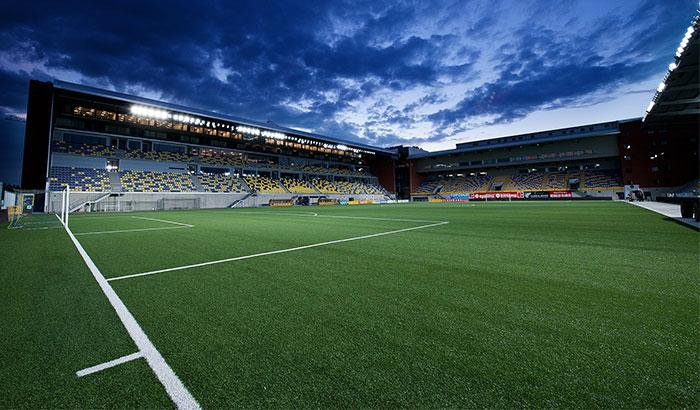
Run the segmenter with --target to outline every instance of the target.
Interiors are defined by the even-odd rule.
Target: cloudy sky
[[[279,124],[376,145],[417,145],[430,150],[450,148],[459,142],[571,125],[641,116],[699,5],[696,0],[527,0],[311,1],[249,1],[85,2],[32,0],[5,3],[0,18],[0,114],[25,115],[28,79],[61,79]],[[0,119],[0,177],[17,168],[23,124]]]

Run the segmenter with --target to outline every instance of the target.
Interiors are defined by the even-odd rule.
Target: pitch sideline
[[[69,227],[64,225],[65,229],[73,243],[103,292],[116,312],[120,320],[143,356],[175,405],[180,409],[200,409],[199,404],[184,385],[153,344],[125,305],[99,270],[72,232]]]

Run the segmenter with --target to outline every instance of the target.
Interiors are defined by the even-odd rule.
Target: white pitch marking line
[[[49,226],[47,227],[38,227],[22,228],[19,229],[27,231],[36,230],[45,230],[49,229],[62,228],[62,226]]]
[[[170,226],[166,227],[144,228],[138,228],[122,230],[103,231],[75,233],[76,236],[87,235],[107,234],[135,232],[144,231],[166,230],[173,229],[182,229],[191,228],[191,226]]]
[[[421,229],[448,224],[447,220],[435,223],[413,227],[360,236],[349,238],[324,242],[284,249],[230,258],[170,268],[140,273],[115,277],[107,279],[108,282],[143,276],[175,271],[223,263],[254,258],[264,256],[290,252],[341,243],[365,239],[394,234]]]
[[[241,214],[254,214],[273,215],[277,215],[277,216],[281,215],[304,216],[308,217],[309,216],[319,216],[318,213],[312,212],[283,212],[277,213],[273,212],[251,211],[243,211],[241,212],[236,212],[234,213]]]
[[[114,367],[121,364],[141,358],[143,355],[140,351],[132,354],[123,356],[113,360],[97,365],[93,366],[77,371],[76,374],[77,377],[82,377],[91,374]]]
[[[134,216],[130,216],[133,218],[144,220],[154,221],[159,222],[177,225],[190,228],[194,227],[194,225],[188,224],[172,221],[160,219],[144,217]]]
[[[281,213],[264,212],[249,211],[245,212],[238,212],[241,214],[260,214],[282,216],[286,215],[299,216],[326,218],[351,219],[364,220],[373,220],[388,221],[405,222],[428,223],[438,223],[443,221],[425,220],[405,219],[372,217],[356,216],[332,215],[321,215],[312,212],[308,214],[304,213],[280,212]]]
[[[136,320],[102,274],[67,225],[65,229],[76,248],[93,275],[98,284],[112,306],[134,342],[176,406],[180,409],[200,409],[200,406],[159,352],[147,336]]]

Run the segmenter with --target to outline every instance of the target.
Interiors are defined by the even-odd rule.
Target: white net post
[[[65,218],[66,198],[66,191],[65,189],[61,191],[61,199],[60,218],[61,222],[65,225]]]
[[[67,229],[68,226],[68,219],[70,211],[70,190],[69,186],[66,186],[66,200],[65,219],[64,223]]]

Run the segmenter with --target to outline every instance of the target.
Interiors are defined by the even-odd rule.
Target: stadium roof
[[[655,95],[650,103],[643,121],[654,122],[663,121],[667,122],[688,121],[686,120],[697,121],[700,116],[700,64],[699,32],[700,14],[695,17],[678,47],[674,61],[670,65],[664,80],[660,83]]]
[[[638,121],[639,118],[583,125],[572,127],[508,136],[457,144],[455,149],[430,152],[418,152],[410,156],[412,158],[422,158],[465,153],[468,152],[479,151],[487,149],[496,149],[517,146],[533,145],[542,143],[603,136],[610,135],[614,135],[619,133],[619,123],[630,121]]]
[[[180,112],[181,113],[201,116],[224,121],[234,122],[241,125],[252,126],[314,139],[324,142],[343,145],[360,149],[388,154],[396,154],[395,150],[387,149],[330,137],[282,126],[269,122],[262,122],[224,114],[184,106],[126,94],[108,90],[58,80],[54,80],[53,83],[55,88],[65,90],[108,98],[136,104],[143,104]]]

